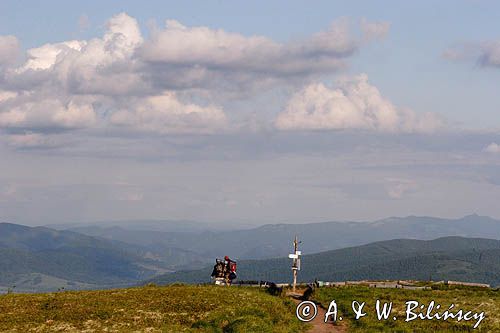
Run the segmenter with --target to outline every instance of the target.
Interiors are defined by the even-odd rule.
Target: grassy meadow
[[[179,285],[161,287],[153,286],[123,289],[92,291],[70,291],[40,294],[12,294],[0,296],[0,332],[198,332],[238,332],[242,333],[263,332],[305,332],[312,326],[299,322],[295,317],[295,305],[289,298],[272,296],[259,288]],[[339,315],[343,317],[342,327],[350,332],[500,332],[500,292],[491,289],[441,286],[435,290],[378,289],[360,286],[317,288],[311,298],[327,309],[331,300],[337,300]],[[427,305],[432,299],[446,309],[454,302],[456,309],[484,311],[486,316],[477,329],[473,329],[474,321],[456,321],[416,320],[405,324],[405,302],[409,300],[415,300]],[[374,303],[377,299],[394,304],[390,319],[395,315],[399,320],[377,321]],[[354,300],[366,303],[364,310],[368,315],[356,321],[350,304]]]
[[[174,285],[163,287],[146,287],[98,291],[71,291],[43,294],[13,294],[0,296],[0,331],[5,332],[174,332],[301,332],[308,327],[296,320],[294,304],[286,298],[272,296],[259,288]]]
[[[450,287],[442,286],[433,290],[414,290],[370,288],[363,286],[350,286],[346,287],[321,288],[314,291],[313,298],[327,309],[331,301],[335,300],[338,306],[339,316],[348,321],[349,332],[489,332],[500,332],[500,291],[482,288],[470,287]],[[450,319],[446,321],[438,320],[414,320],[410,322],[405,322],[405,301],[415,300],[427,306],[432,300],[441,305],[443,311],[447,309],[451,304],[455,304],[455,309],[473,310],[479,312],[484,311],[486,316],[477,329],[472,329],[476,320],[456,322]],[[377,321],[375,306],[377,298],[382,302],[393,302],[393,310],[388,320]],[[353,300],[360,302],[365,302],[364,311],[368,315],[354,321],[354,314],[350,305]],[[395,322],[393,316],[398,318]]]

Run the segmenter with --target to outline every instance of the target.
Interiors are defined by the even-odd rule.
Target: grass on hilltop
[[[133,332],[238,332],[242,333],[261,332],[304,332],[309,326],[298,321],[295,317],[295,304],[287,298],[272,296],[259,288],[235,287],[172,285],[164,287],[151,286],[138,288],[92,291],[72,291],[44,294],[12,294],[0,296],[0,331],[5,332]],[[360,286],[316,289],[312,297],[327,309],[331,300],[335,299],[349,332],[500,332],[500,292],[491,289],[442,286],[434,290],[377,289]],[[473,322],[415,320],[410,323],[404,323],[404,302],[414,299],[427,305],[432,299],[446,308],[453,302],[457,308],[486,312],[486,318],[476,330],[472,330]],[[399,320],[377,321],[374,308],[376,299],[395,302],[393,312]],[[350,307],[353,300],[366,303],[365,310],[367,316],[355,321]]]
[[[336,300],[339,312],[339,316],[348,321],[349,332],[464,332],[500,332],[500,291],[474,287],[450,287],[442,286],[432,290],[415,290],[370,288],[363,286],[349,286],[347,287],[319,288],[315,290],[313,298],[326,308],[332,300]],[[474,320],[467,322],[427,320],[416,320],[409,322],[405,322],[405,301],[414,300],[427,305],[432,300],[441,305],[444,311],[453,303],[456,309],[472,310],[478,312],[485,311],[486,316],[477,329],[473,329]],[[376,316],[375,305],[377,298],[382,302],[393,302],[393,312],[387,321],[378,321]],[[360,302],[366,302],[364,309],[368,315],[354,321],[354,315],[350,305],[353,300]],[[394,315],[399,319],[395,321],[391,319]]]
[[[40,332],[98,332],[102,331],[121,332],[139,331],[145,332],[301,332],[307,327],[295,318],[294,304],[284,297],[275,297],[258,288],[174,285],[165,287],[157,287],[153,286],[137,288],[97,291],[73,291],[45,294],[13,294],[0,296],[0,331],[23,332],[31,331]]]

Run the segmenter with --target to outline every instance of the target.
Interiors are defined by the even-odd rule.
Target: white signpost
[[[293,243],[294,245],[294,253],[289,254],[289,258],[292,259],[292,263],[293,283],[293,288],[292,290],[295,294],[296,288],[297,278],[297,274],[300,269],[301,265],[301,261],[300,257],[302,252],[298,250],[298,246],[299,242],[297,237],[296,235]]]

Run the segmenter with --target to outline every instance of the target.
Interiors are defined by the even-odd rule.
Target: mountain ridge
[[[372,243],[360,246],[351,247],[312,254],[302,255],[302,270],[299,274],[299,281],[310,282],[316,279],[331,281],[374,279],[390,280],[407,279],[427,280],[431,276],[436,279],[442,280],[459,280],[488,283],[495,285],[500,285],[500,240],[451,236],[429,240],[397,239]],[[264,280],[278,282],[291,282],[290,259],[286,258],[274,258],[258,260],[242,260],[238,262],[238,277],[242,280]],[[211,267],[198,270],[177,272],[156,277],[149,281],[161,284],[177,282],[196,283],[209,282]]]
[[[211,259],[216,256],[223,256],[229,253],[237,259],[268,258],[284,256],[288,254],[291,241],[297,234],[303,242],[303,250],[308,253],[320,252],[379,241],[401,238],[411,238],[425,240],[449,236],[500,238],[500,221],[488,217],[471,214],[458,219],[435,218],[423,216],[393,217],[370,222],[352,222],[348,221],[336,222],[320,222],[308,224],[267,224],[251,229],[218,231],[190,232],[155,232],[143,230],[128,230],[124,228],[117,230],[112,230],[96,226],[85,229],[73,228],[74,231],[140,245],[166,246],[187,249]]]

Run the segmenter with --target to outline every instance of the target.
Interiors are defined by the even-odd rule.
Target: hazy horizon
[[[175,224],[180,227],[183,224],[198,226],[205,226],[209,228],[220,229],[246,229],[259,227],[267,225],[290,224],[301,224],[336,223],[370,223],[387,220],[394,219],[421,218],[429,218],[449,220],[457,220],[468,217],[474,217],[489,218],[500,221],[498,218],[486,215],[472,213],[460,216],[426,216],[414,215],[388,216],[374,219],[358,220],[345,220],[323,219],[314,221],[310,220],[296,221],[293,220],[285,221],[278,220],[274,221],[239,221],[235,224],[234,221],[214,221],[167,219],[134,219],[112,220],[78,221],[69,221],[58,223],[46,223],[39,221],[32,223],[28,222],[16,221],[0,220],[0,223],[10,223],[35,227],[40,226],[52,228],[95,226],[109,227],[114,226],[132,226],[136,227],[144,223],[146,231],[150,225]]]

